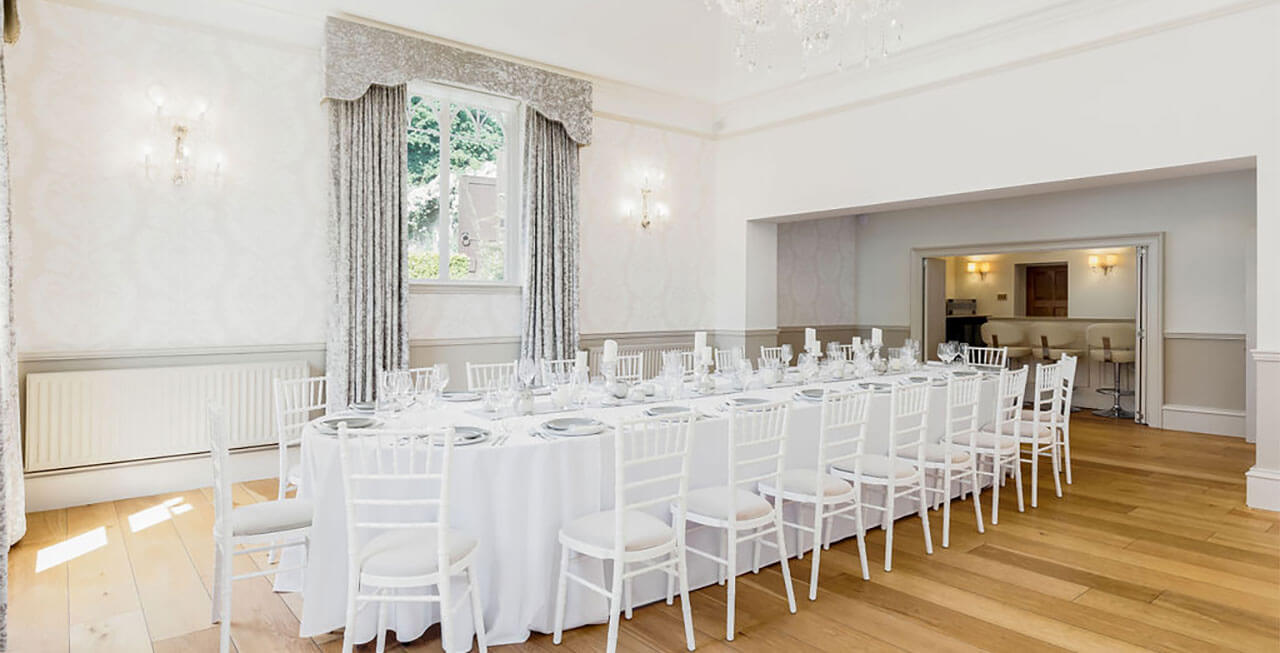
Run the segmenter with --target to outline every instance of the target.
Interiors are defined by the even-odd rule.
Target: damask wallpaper
[[[855,323],[855,296],[854,291],[856,216],[787,223],[778,225],[777,250],[778,325],[784,326],[846,325]]]

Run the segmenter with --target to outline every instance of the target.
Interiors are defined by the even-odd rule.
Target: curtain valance
[[[331,17],[326,20],[325,58],[325,96],[330,99],[353,100],[362,96],[371,85],[396,86],[414,80],[443,82],[520,99],[542,115],[563,125],[571,139],[580,145],[590,144],[592,130],[592,86],[590,82],[541,69],[350,21]]]

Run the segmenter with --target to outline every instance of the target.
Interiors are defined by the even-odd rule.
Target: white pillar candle
[[[852,345],[856,348],[860,347],[862,343],[862,339],[858,336],[854,336],[852,339]]]
[[[872,346],[883,346],[883,334],[881,329],[877,328],[872,328],[871,333],[871,340]]]
[[[577,351],[575,357],[574,370],[576,374],[580,374],[586,371],[588,363],[588,352],[584,351]]]
[[[618,354],[618,346],[615,340],[606,340],[604,343],[602,360],[605,362],[613,362],[617,360]]]
[[[707,347],[707,331],[696,331],[694,341],[694,352],[700,352]]]
[[[701,358],[701,362],[708,365],[712,363],[711,362],[713,357],[712,352],[712,347],[704,345],[700,351]]]
[[[816,329],[812,328],[805,328],[805,349],[810,352],[815,351],[818,345],[816,335]]]

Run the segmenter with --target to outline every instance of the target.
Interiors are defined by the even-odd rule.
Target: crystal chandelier
[[[749,72],[761,67],[761,51],[770,34],[788,26],[799,36],[803,61],[839,48],[836,66],[842,69],[851,62],[859,60],[866,65],[885,58],[901,43],[902,25],[899,15],[901,0],[705,0],[709,11],[717,7],[737,23],[736,58]]]

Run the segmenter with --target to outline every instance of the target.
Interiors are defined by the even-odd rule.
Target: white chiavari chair
[[[512,384],[517,377],[518,361],[482,364],[467,363],[467,376],[468,390],[472,392],[478,392],[508,387]]]
[[[731,407],[729,411],[729,433],[727,451],[728,485],[689,491],[686,520],[694,525],[724,530],[719,557],[690,546],[686,551],[713,561],[722,568],[722,576],[727,584],[726,640],[733,640],[735,631],[736,582],[739,544],[760,542],[777,548],[790,613],[795,614],[796,609],[785,544],[781,512],[754,491],[761,482],[779,488],[785,456],[785,444],[790,413],[790,401],[781,401],[747,408]],[[773,543],[766,540],[773,535]]]
[[[948,377],[946,392],[945,428],[942,442],[925,447],[925,469],[934,471],[940,486],[929,490],[935,492],[943,510],[943,532],[942,547],[949,547],[949,539],[951,504],[951,492],[954,484],[959,483],[962,487],[967,482],[970,486],[978,533],[984,533],[983,518],[980,501],[981,487],[978,476],[978,465],[979,453],[974,437],[977,433],[979,416],[979,400],[982,378],[976,375],[969,377]]]
[[[845,463],[833,466],[832,471],[836,476],[850,480],[860,480],[862,484],[881,486],[885,489],[883,505],[864,503],[865,509],[880,510],[883,514],[882,527],[885,531],[885,571],[892,571],[892,549],[896,502],[898,498],[915,495],[918,502],[918,511],[924,534],[926,553],[931,555],[933,551],[929,523],[924,471],[929,385],[928,381],[914,384],[895,384],[891,391],[889,430],[889,451],[898,455],[863,454],[859,459],[861,470],[856,469]]]
[[[717,371],[730,371],[736,369],[737,361],[742,359],[743,355],[743,350],[737,347],[726,349],[716,349],[714,353],[715,367]]]
[[[761,346],[760,349],[760,357],[765,360],[772,361],[780,361],[782,356],[782,347],[780,346],[773,347]]]
[[[1031,507],[1038,507],[1038,469],[1040,457],[1051,457],[1056,496],[1061,497],[1060,462],[1057,441],[1062,396],[1061,390],[1063,363],[1037,364],[1032,397],[1031,420],[1022,420],[1022,411],[1018,410],[1014,423],[1006,423],[1001,434],[1016,437],[1022,451],[1021,462],[1030,465]]]
[[[326,376],[298,379],[275,379],[273,384],[278,452],[278,499],[286,499],[289,491],[298,489],[301,479],[301,464],[292,462],[290,450],[301,446],[301,433],[304,426],[313,419],[324,415],[327,405]],[[269,552],[268,562],[273,564],[277,551]]]
[[[1061,379],[1061,398],[1059,403],[1058,444],[1061,449],[1061,464],[1065,471],[1066,484],[1072,484],[1071,448],[1070,441],[1070,419],[1072,411],[1073,394],[1078,361],[1078,357],[1063,352],[1060,359],[1062,364]]]
[[[564,378],[572,375],[575,370],[576,363],[576,359],[560,359],[550,360],[544,359],[540,361],[541,380],[543,384],[549,384],[553,378]]]
[[[352,653],[357,615],[362,606],[377,605],[376,651],[384,653],[390,603],[439,603],[442,648],[450,651],[452,617],[468,596],[479,650],[488,650],[473,562],[477,539],[449,528],[449,485],[454,432],[450,427],[428,434],[418,431],[388,430],[349,430],[345,424],[339,426],[338,438],[345,505],[348,554],[348,580],[343,653]],[[454,599],[453,577],[465,574],[466,586]],[[436,586],[436,593],[411,593],[406,590]]]
[[[687,648],[695,649],[688,585],[684,517],[688,492],[690,445],[695,414],[689,413],[685,416],[646,418],[624,421],[619,425],[614,444],[615,481],[613,510],[595,513],[574,520],[559,531],[561,553],[555,612],[553,643],[561,644],[568,580],[573,581],[605,597],[609,603],[609,625],[606,651],[612,653],[617,649],[619,614],[624,609],[628,620],[632,615],[631,584],[636,576],[657,571],[664,572],[668,580],[667,604],[673,603],[673,587],[678,579]],[[612,584],[606,589],[568,570],[574,554],[612,561]],[[672,526],[645,510],[670,506],[673,521]]]
[[[837,517],[853,521],[863,578],[870,579],[865,548],[861,496],[860,459],[864,451],[865,431],[871,395],[870,389],[850,392],[827,391],[824,396],[821,411],[817,465],[811,469],[788,469],[780,476],[781,490],[767,482],[761,482],[759,491],[767,497],[775,497],[775,510],[782,511],[781,500],[813,506],[812,525],[782,521],[786,525],[797,530],[797,558],[803,554],[803,533],[810,533],[813,541],[809,598],[816,601],[819,576],[821,548],[820,543],[829,541],[832,521]],[[853,478],[847,481],[828,472],[832,465],[840,465],[854,470]]]
[[[261,502],[235,508],[232,499],[232,483],[228,475],[229,456],[226,416],[221,408],[211,405],[207,409],[208,428],[213,469],[215,514],[213,534],[215,545],[213,579],[212,622],[220,623],[220,653],[230,651],[232,610],[232,585],[234,581],[304,569],[306,564],[313,510],[311,501],[295,498]],[[237,555],[245,555],[266,551],[274,551],[293,546],[302,546],[304,552],[303,561],[296,567],[283,568],[276,566],[263,570],[233,576],[233,558]]]
[[[974,367],[995,371],[1007,367],[1008,353],[1008,347],[977,347],[969,346],[967,350],[967,364]]]
[[[992,422],[982,428],[970,439],[980,457],[988,457],[991,461],[991,472],[984,472],[979,462],[978,477],[990,476],[992,480],[992,492],[991,523],[998,524],[999,501],[1000,489],[1006,477],[1006,468],[1013,472],[1019,513],[1024,510],[1018,437],[1021,432],[1020,415],[1025,394],[1028,368],[1023,366],[1014,371],[1002,370],[997,385],[995,406]]]
[[[616,376],[617,380],[631,382],[637,382],[642,380],[644,367],[644,352],[642,351],[633,354],[619,355],[617,359],[617,371]]]
[[[841,344],[840,348],[842,355],[844,361],[853,361],[855,356],[856,346],[852,344]]]
[[[691,378],[696,370],[695,352],[691,351],[680,351],[682,367],[686,378]]]

